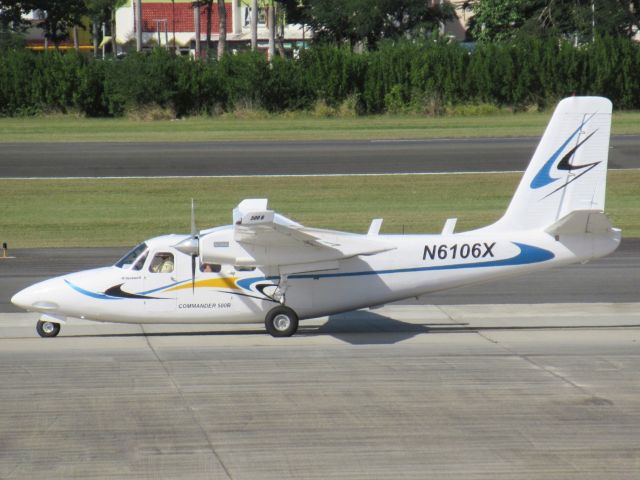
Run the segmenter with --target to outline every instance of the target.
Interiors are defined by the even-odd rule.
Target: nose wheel
[[[61,328],[60,324],[54,322],[46,321],[38,321],[36,327],[38,334],[42,337],[54,337],[58,335]]]
[[[265,326],[268,333],[274,337],[289,337],[295,334],[298,328],[298,316],[291,308],[284,306],[278,306],[269,311],[265,319]]]

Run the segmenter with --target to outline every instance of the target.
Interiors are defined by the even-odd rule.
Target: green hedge
[[[366,114],[409,111],[435,114],[446,107],[461,104],[490,104],[518,109],[534,105],[544,107],[567,95],[602,95],[610,98],[617,109],[640,109],[640,46],[624,38],[606,37],[578,47],[554,39],[526,38],[506,44],[486,43],[469,50],[458,44],[439,40],[382,44],[378,50],[361,54],[352,53],[349,49],[332,46],[319,46],[303,51],[297,60],[275,59],[270,65],[261,54],[247,53],[226,56],[220,61],[193,61],[185,57],[177,57],[161,49],[145,54],[131,54],[120,60],[97,60],[74,52],[38,54],[23,50],[4,51],[0,55],[0,116],[12,116],[54,111],[78,111],[90,116],[120,116],[128,111],[152,106],[173,109],[177,115],[214,114],[244,108],[262,108],[272,112],[311,109],[319,99],[334,109],[347,101],[356,104],[357,111]]]

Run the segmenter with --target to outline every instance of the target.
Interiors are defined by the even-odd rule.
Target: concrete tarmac
[[[3,143],[0,149],[0,177],[9,177],[198,176],[324,174],[451,172],[520,171],[525,169],[540,139],[534,138],[449,139],[382,141],[271,142],[181,142],[123,143],[114,142],[92,143]],[[612,136],[609,163],[609,169],[640,168],[640,135]]]
[[[640,304],[565,305],[524,306],[480,305],[439,307],[397,306],[304,322],[298,336],[276,340],[263,333],[261,326],[147,326],[100,324],[78,321],[64,326],[60,338],[36,339],[33,314],[0,314],[0,479],[130,479],[396,479],[638,479],[640,464]]]

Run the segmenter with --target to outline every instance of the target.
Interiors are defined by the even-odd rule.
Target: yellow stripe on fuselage
[[[235,284],[236,278],[234,277],[226,277],[222,278],[214,278],[201,280],[197,280],[193,286],[196,288],[222,288],[237,289],[236,282]],[[192,282],[186,282],[186,283],[173,287],[164,291],[168,292],[192,288]]]

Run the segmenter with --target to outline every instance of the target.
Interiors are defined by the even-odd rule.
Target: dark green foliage
[[[351,95],[362,92],[363,88],[368,56],[356,54],[346,47],[336,47],[325,45],[318,45],[317,47],[302,52],[300,60],[302,68],[306,74],[307,81],[316,98],[323,99],[329,106],[336,107]]]
[[[381,40],[387,39],[422,38],[429,32],[437,31],[440,23],[454,18],[454,9],[450,3],[429,2],[424,0],[307,0],[303,2],[295,2],[300,5],[292,15],[299,22],[310,25],[315,33],[315,41],[347,42],[352,46],[357,42],[365,42],[369,49],[375,49]]]
[[[640,0],[634,0],[496,0],[478,0],[470,2],[473,12],[473,16],[470,22],[470,32],[477,41],[502,41],[516,38],[521,35],[552,36],[556,38],[571,38],[583,43],[590,41],[596,36],[622,36],[633,37],[640,24]]]
[[[150,53],[132,54],[120,60],[98,60],[72,52],[37,54],[21,50],[6,50],[0,54],[0,115],[9,116],[55,111],[84,113],[89,116],[119,116],[128,112],[155,106],[173,111],[176,115],[215,114],[241,109],[264,109],[275,112],[311,109],[318,100],[333,108],[356,101],[358,113],[408,112],[438,114],[449,106],[484,103],[519,109],[534,105],[546,108],[567,95],[602,95],[611,99],[618,109],[640,109],[640,46],[623,37],[597,37],[594,42],[576,47],[569,42],[542,37],[520,37],[509,43],[480,43],[472,52],[455,43],[436,38],[423,42],[381,42],[377,50],[361,54],[342,47],[318,46],[302,52],[298,60],[276,58],[270,65],[261,54],[247,53],[225,56],[220,60],[194,61],[159,49]]]
[[[307,76],[301,65],[297,62],[290,61],[275,57],[271,65],[271,70],[265,79],[265,81],[261,86],[261,102],[263,107],[272,112],[291,110],[301,110],[310,107],[313,103],[315,95],[311,87],[307,82]]]

